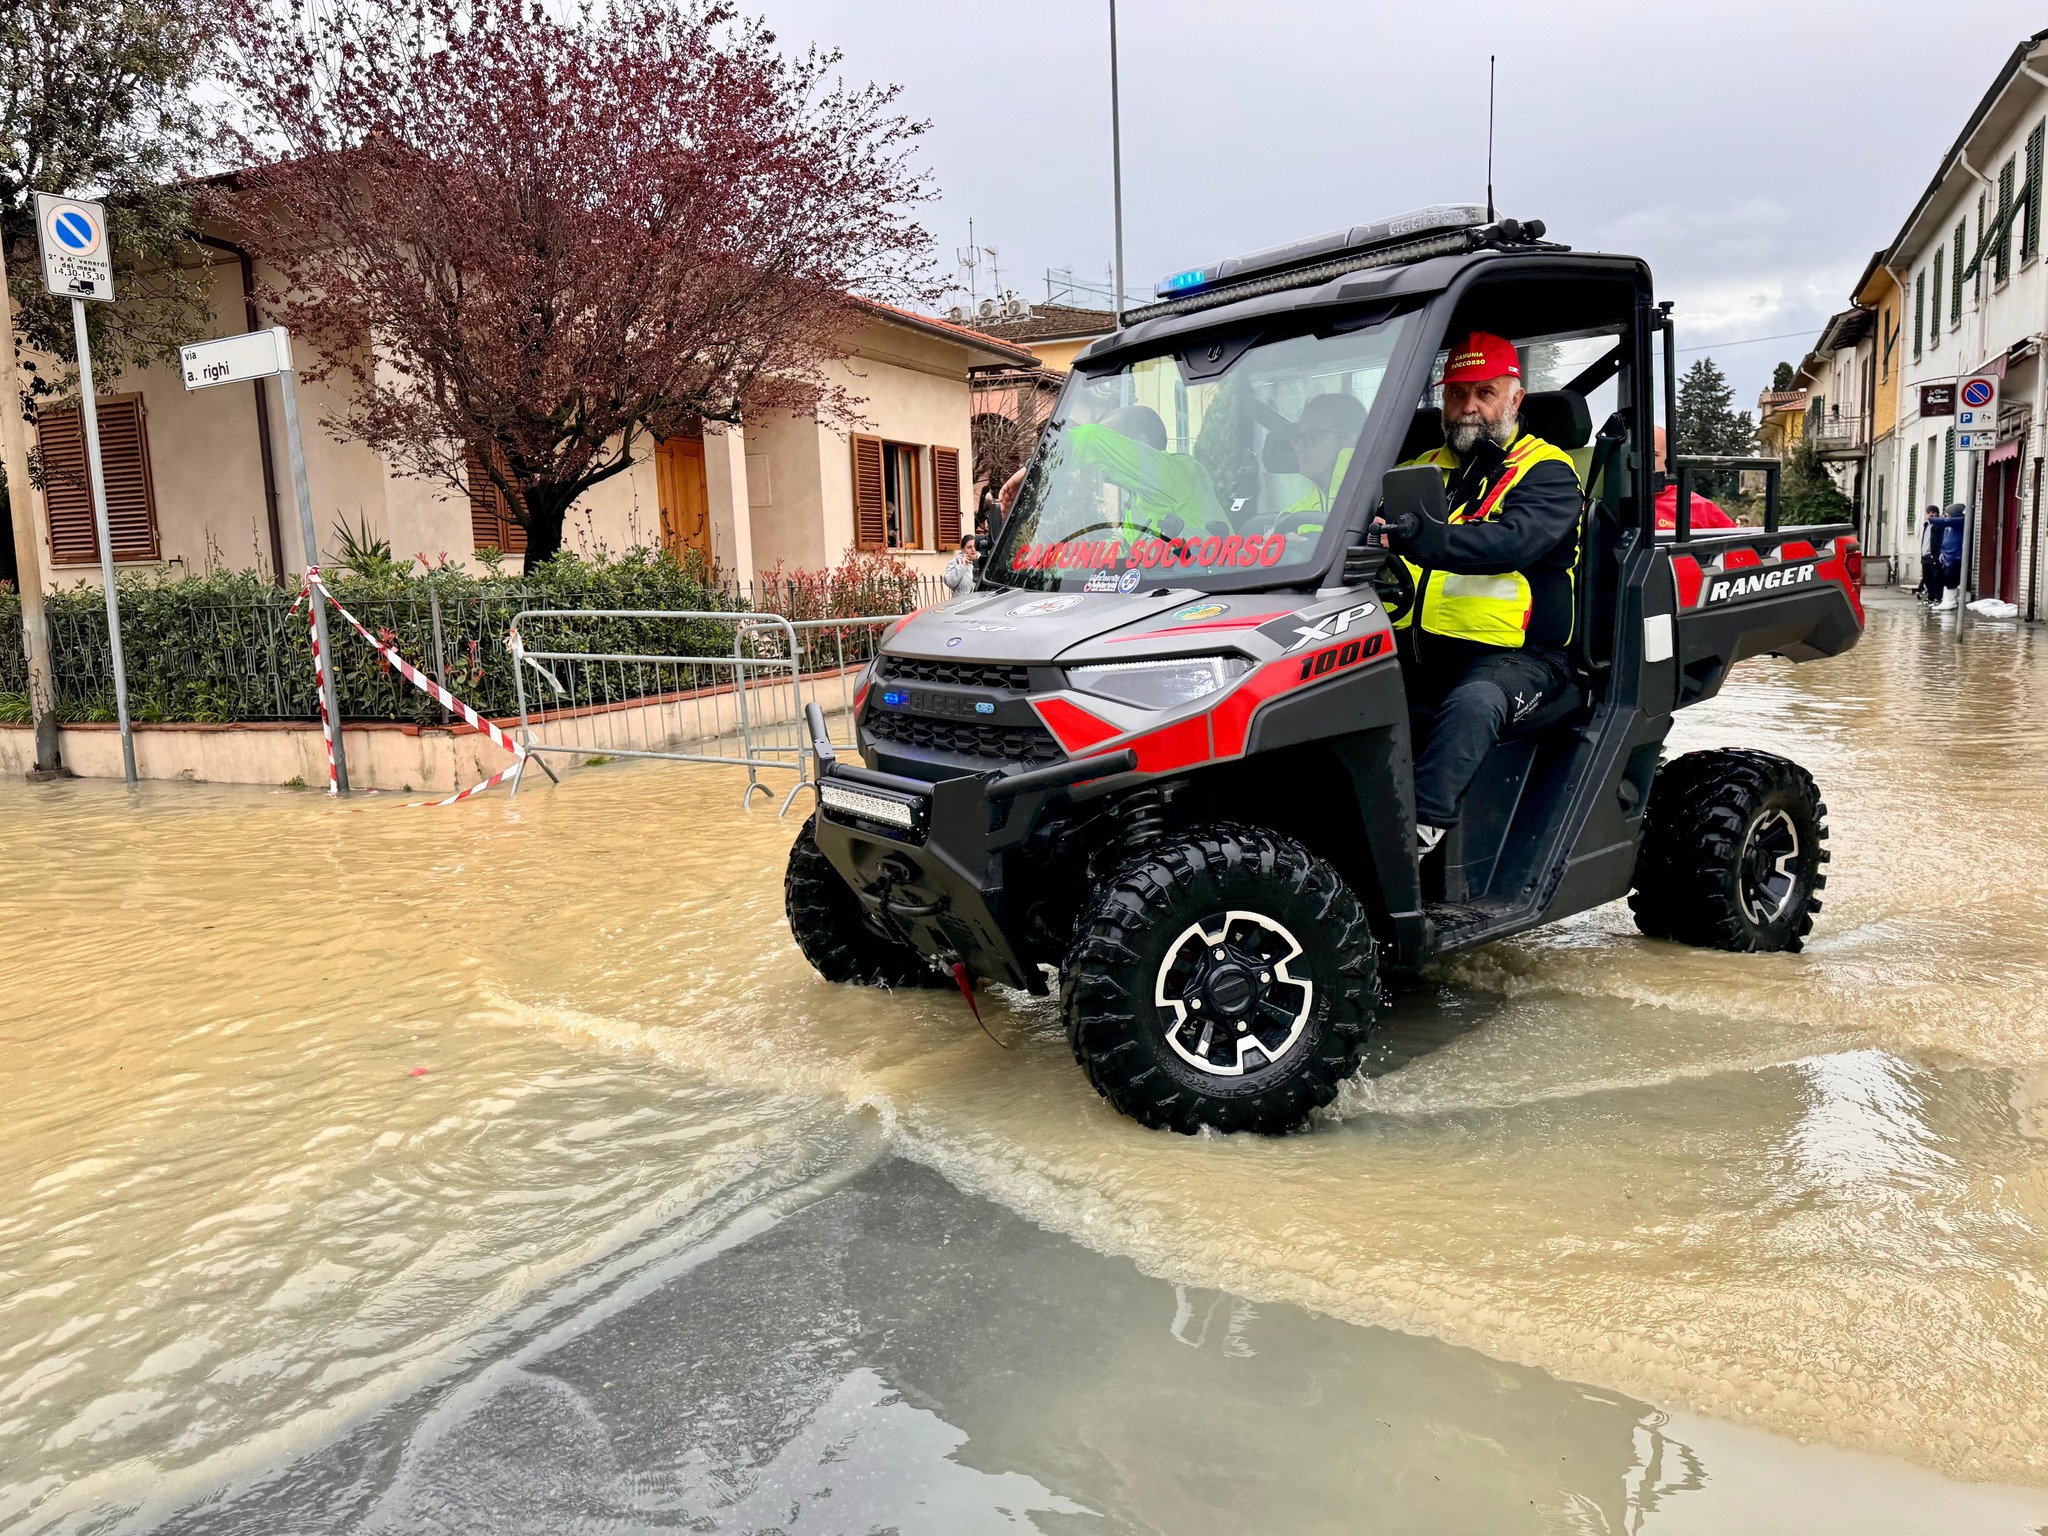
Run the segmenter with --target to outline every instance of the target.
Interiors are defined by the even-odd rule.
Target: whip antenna
[[[1494,222],[1496,214],[1495,207],[1493,166],[1494,162],[1495,78],[1495,56],[1489,54],[1489,97],[1487,151],[1487,218],[1489,223]]]

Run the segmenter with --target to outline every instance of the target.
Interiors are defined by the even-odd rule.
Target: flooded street
[[[1152,1134],[1113,1114],[1075,1068],[1051,1002],[998,992],[982,1002],[1000,1051],[953,996],[832,988],[803,964],[781,919],[783,859],[797,822],[741,813],[731,771],[617,763],[443,810],[196,785],[0,784],[9,877],[1,889],[0,1530],[1435,1531],[2032,1531],[2048,1520],[2048,640],[2010,624],[1975,624],[1962,644],[1909,601],[1884,598],[1860,649],[1833,663],[1748,663],[1720,699],[1682,715],[1671,748],[1757,744],[1801,760],[1828,798],[1835,850],[1824,909],[1805,954],[1737,957],[1645,941],[1618,904],[1449,964],[1398,1001],[1361,1075],[1311,1134],[1273,1140]]]

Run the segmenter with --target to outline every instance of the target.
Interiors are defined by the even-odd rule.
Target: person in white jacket
[[[962,534],[958,551],[950,560],[944,571],[942,581],[948,592],[943,602],[948,605],[973,592],[975,582],[976,541],[973,533]]]

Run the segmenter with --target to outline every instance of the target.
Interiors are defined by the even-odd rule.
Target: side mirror
[[[1448,524],[1449,509],[1441,471],[1432,465],[1413,465],[1391,469],[1383,475],[1381,517],[1390,525],[1400,524],[1408,516],[1440,524]]]

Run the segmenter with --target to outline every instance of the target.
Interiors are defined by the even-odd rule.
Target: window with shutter
[[[1943,286],[1943,268],[1945,252],[1938,247],[1934,254],[1930,287],[1934,298],[1929,327],[1928,346],[1930,350],[1939,349],[1942,327],[1940,321],[1941,297]]]
[[[2014,202],[2016,161],[2014,157],[2009,157],[2000,170],[1998,181],[1998,225],[1994,247],[1994,283],[2000,286],[2008,280],[2010,273],[2011,241],[2011,227],[2015,210]]]
[[[2043,184],[2044,136],[2048,136],[2048,119],[2036,124],[2026,141],[2025,156],[2025,215],[2022,227],[2021,259],[2023,264],[2032,261],[2039,254],[2041,223],[2040,202]]]
[[[99,398],[96,407],[113,558],[118,561],[150,561],[159,558],[160,549],[143,397],[131,395]],[[78,406],[37,409],[38,453],[50,521],[52,564],[92,564],[100,559],[91,493],[82,416]]]
[[[1925,324],[1925,271],[1915,275],[1914,286],[1914,302],[1915,318],[1913,352],[1916,362],[1922,357],[1924,348]]]
[[[1907,528],[1914,528],[1919,505],[1920,463],[1920,445],[1916,442],[1909,447]]]
[[[1951,263],[1951,291],[1949,299],[1949,318],[1951,325],[1959,325],[1962,311],[1962,292],[1965,273],[1967,234],[1967,220],[1959,220],[1953,232]],[[1941,298],[1937,291],[1937,307]]]
[[[466,451],[465,475],[469,496],[474,550],[496,549],[508,555],[523,555],[527,547],[526,529],[513,513],[513,504],[488,474],[477,449],[473,446]]]
[[[887,546],[887,514],[884,490],[883,443],[879,438],[855,434],[851,439],[853,496],[856,543],[861,550],[878,550]]]
[[[1956,430],[1951,426],[1944,435],[1944,454],[1942,503],[1945,508],[1955,502]]]
[[[942,550],[957,549],[961,535],[959,450],[934,445],[932,452],[936,509],[936,534],[938,547]]]

